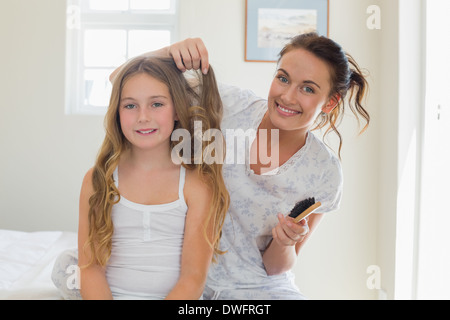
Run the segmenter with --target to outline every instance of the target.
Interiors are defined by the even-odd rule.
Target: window
[[[450,106],[449,102],[450,72],[450,43],[444,39],[450,28],[450,21],[446,14],[450,9],[450,2],[446,0],[426,1],[426,93],[424,119],[424,149],[422,169],[422,189],[420,222],[418,248],[417,299],[449,299],[450,273],[450,251],[448,247],[450,240],[450,234],[448,230],[450,222],[449,206],[446,199],[449,195],[450,166],[450,150],[449,146],[450,136]]]
[[[448,247],[450,236],[448,229],[450,218],[447,200],[449,193],[448,182],[450,178],[450,148],[448,147],[450,139],[450,106],[449,102],[450,72],[450,43],[443,40],[450,29],[450,21],[446,15],[450,9],[450,2],[445,0],[417,1],[401,0],[398,7],[399,15],[399,55],[399,86],[398,141],[397,161],[399,187],[397,195],[397,202],[395,240],[395,284],[390,288],[395,290],[395,299],[450,299],[450,251]]]
[[[146,52],[166,46],[175,41],[177,37],[177,0],[67,0],[67,33],[66,56],[66,114],[104,114],[109,103],[111,88],[109,76],[113,70],[130,58]]]

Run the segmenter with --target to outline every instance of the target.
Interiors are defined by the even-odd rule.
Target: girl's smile
[[[141,135],[146,136],[150,135],[156,132],[158,130],[156,129],[140,129],[135,131],[137,132],[137,133]]]

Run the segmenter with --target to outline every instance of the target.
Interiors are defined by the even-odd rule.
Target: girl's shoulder
[[[186,191],[195,193],[196,192],[203,192],[208,190],[209,189],[209,185],[207,181],[208,181],[206,175],[204,175],[200,174],[197,170],[193,169],[186,169],[185,182],[185,187],[184,185],[185,192],[186,194]]]
[[[93,175],[94,171],[94,167],[93,167],[89,169],[84,176],[82,184],[82,188],[92,188]]]
[[[212,188],[208,182],[208,178],[204,175],[202,175],[196,170],[186,169],[185,183],[183,191],[186,203],[189,207],[199,202],[204,202],[202,203],[208,202],[208,199],[210,199],[212,193],[211,192]]]
[[[84,176],[82,183],[80,197],[82,199],[87,198],[88,200],[90,196],[94,193],[93,182],[93,175],[94,169],[93,167],[89,169]]]

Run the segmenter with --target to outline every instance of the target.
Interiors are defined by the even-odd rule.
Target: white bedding
[[[77,235],[73,232],[52,231],[48,232],[28,232],[5,230],[0,229],[0,299],[62,299],[51,279],[51,274],[56,257],[62,252],[67,249],[76,248],[77,244]]]

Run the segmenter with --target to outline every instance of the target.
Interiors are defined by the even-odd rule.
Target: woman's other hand
[[[286,217],[282,214],[278,214],[278,218],[279,222],[272,230],[273,239],[280,245],[285,246],[292,246],[299,242],[303,241],[303,240],[309,231],[308,223],[306,219],[301,220],[298,224],[294,223],[292,217]]]
[[[209,61],[208,52],[203,42],[200,38],[189,38],[182,41],[173,44],[168,47],[168,51],[169,55],[173,58],[178,68],[182,71],[190,70],[192,69],[196,70],[201,69],[203,74],[207,74],[209,67]]]

